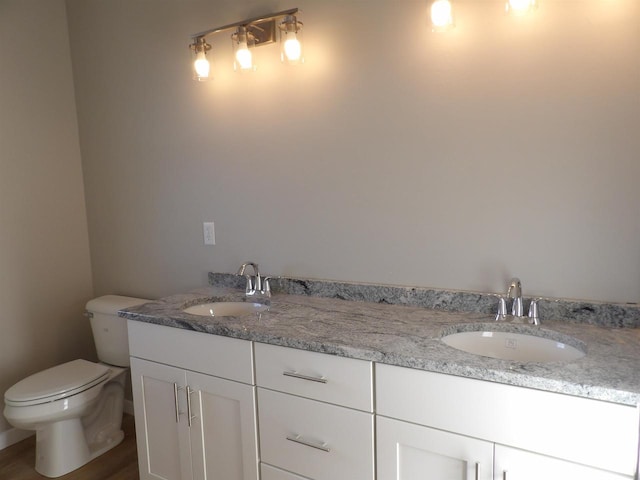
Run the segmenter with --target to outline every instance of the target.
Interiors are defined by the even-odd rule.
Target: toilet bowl
[[[99,358],[104,362],[107,358],[113,365],[105,363],[96,363],[81,359],[71,361],[34,374],[20,381],[6,391],[4,415],[9,423],[19,429],[36,431],[36,471],[47,477],[53,478],[61,476],[80,467],[119,444],[124,436],[121,427],[125,385],[129,362],[125,320],[116,316],[118,310],[147,302],[147,300],[110,295],[90,301],[87,306]]]

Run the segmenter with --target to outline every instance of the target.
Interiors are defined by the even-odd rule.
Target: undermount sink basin
[[[268,310],[268,306],[263,304],[248,302],[211,302],[209,303],[199,304],[184,309],[183,311],[186,313],[203,316],[212,317],[235,316],[242,316],[254,314],[259,314]]]
[[[483,331],[463,331],[443,336],[442,341],[453,348],[477,355],[506,360],[522,362],[569,362],[585,356],[584,350],[558,340],[524,333],[515,333],[504,331]],[[576,340],[576,344],[580,343]]]

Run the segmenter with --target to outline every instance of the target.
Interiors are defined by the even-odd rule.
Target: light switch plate
[[[215,245],[215,233],[214,222],[204,222],[203,224],[204,244],[207,245]]]

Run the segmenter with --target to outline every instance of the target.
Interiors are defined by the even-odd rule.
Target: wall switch
[[[215,245],[215,235],[214,222],[204,222],[203,224],[204,244],[207,245]]]

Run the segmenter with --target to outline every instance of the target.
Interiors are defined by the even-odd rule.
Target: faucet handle
[[[499,303],[498,310],[496,317],[496,321],[498,321],[505,320],[507,316],[507,308],[506,299],[500,295],[499,299]]]
[[[529,322],[534,325],[540,325],[539,315],[538,304],[538,300],[540,299],[533,299],[531,302],[529,309],[528,315],[529,319]]]
[[[262,286],[261,291],[263,295],[271,296],[270,281],[271,277],[267,276],[262,278]]]

